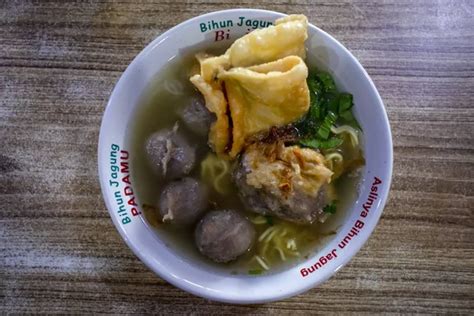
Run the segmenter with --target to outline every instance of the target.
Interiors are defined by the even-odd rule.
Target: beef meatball
[[[272,191],[268,191],[263,188],[256,188],[250,185],[246,181],[246,173],[244,168],[241,164],[234,174],[234,181],[239,190],[239,195],[241,200],[248,210],[265,215],[272,215],[293,222],[301,224],[309,224],[320,218],[324,213],[322,208],[330,202],[327,193],[327,186],[322,186],[315,198],[300,191],[294,191],[292,195],[285,198],[279,195],[273,194]]]
[[[195,133],[201,136],[206,136],[209,132],[210,127],[211,123],[215,120],[215,116],[205,106],[203,98],[195,98],[181,111],[180,115],[186,126],[188,128]]]
[[[301,224],[309,224],[319,219],[324,215],[323,207],[330,202],[328,181],[322,179],[329,179],[332,173],[321,164],[310,163],[309,158],[318,158],[319,154],[311,152],[308,148],[305,152],[295,147],[276,147],[277,160],[274,156],[275,152],[270,151],[272,145],[263,145],[258,147],[250,147],[242,156],[233,174],[233,179],[238,189],[240,198],[248,210],[265,215],[272,215],[282,219]],[[294,157],[298,157],[300,164],[309,166],[307,172],[311,172],[313,176],[309,177],[304,176],[300,165],[292,161]],[[318,185],[317,191],[312,189]],[[270,152],[270,158],[266,156]],[[293,157],[295,151],[297,155]],[[314,177],[316,173],[318,177]]]
[[[174,181],[165,186],[160,196],[159,203],[159,211],[164,222],[169,222],[173,224],[186,225],[193,224],[202,214],[208,206],[208,190],[203,184],[193,178],[187,177],[180,180]]]
[[[176,124],[173,129],[167,129],[159,131],[151,135],[147,140],[145,146],[146,153],[151,166],[158,175],[167,179],[176,179],[190,173],[195,164],[196,156],[196,148],[190,145],[188,141],[178,132],[178,127]]]
[[[233,210],[218,210],[209,212],[198,224],[195,231],[195,240],[197,247],[201,253],[216,262],[225,263],[233,260],[244,253],[252,246],[256,233],[252,223],[239,213]]]

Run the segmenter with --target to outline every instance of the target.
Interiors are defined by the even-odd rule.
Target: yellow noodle
[[[283,250],[281,248],[277,247],[274,248],[278,251],[279,255],[280,253],[280,258],[284,261],[286,261],[286,257]]]
[[[265,240],[265,242],[267,242],[271,241],[274,236],[278,233],[279,229],[277,228],[273,230],[268,236]]]
[[[260,265],[266,270],[269,270],[269,267],[261,257],[257,256],[255,256],[255,258]]]
[[[334,172],[334,162],[338,163],[342,163],[343,159],[343,157],[340,153],[336,152],[332,152],[325,155],[326,162],[327,161],[329,164],[329,169]]]
[[[230,166],[230,162],[218,158],[216,155],[209,153],[206,157],[201,163],[201,177],[204,181],[211,182],[212,187],[219,193],[224,195],[230,193],[231,189],[230,174],[231,169]]]
[[[314,241],[319,235],[316,233],[312,233],[306,230],[301,231],[298,227],[292,224],[275,219],[273,225],[265,228],[258,237],[256,246],[258,255],[254,256],[251,260],[255,262],[256,261],[259,266],[266,270],[271,268],[272,263],[287,261],[289,257],[301,257],[300,248],[299,250],[298,245],[304,245]],[[264,217],[260,215],[252,217],[252,221],[263,222]]]
[[[348,125],[341,125],[343,126],[335,127],[331,127],[331,132],[333,132],[335,134],[348,133],[350,137],[352,146],[358,146],[359,142],[358,137],[358,131],[354,128]]]
[[[250,220],[253,224],[258,225],[266,224],[267,223],[267,219],[265,217],[261,216],[256,216],[258,217],[251,218]]]
[[[264,243],[260,253],[262,257],[265,257],[265,255],[269,245],[269,243]]]
[[[258,240],[260,242],[262,242],[268,234],[269,234],[276,228],[273,226],[268,228],[260,235],[260,236]]]

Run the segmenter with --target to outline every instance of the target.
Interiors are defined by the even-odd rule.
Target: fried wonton
[[[288,56],[298,56],[305,59],[305,48],[304,43],[307,38],[307,27],[308,23],[307,18],[303,15],[291,15],[276,20],[275,25],[264,29],[258,29],[236,40],[226,53],[229,57],[230,65],[236,67],[245,67],[270,62]]]
[[[303,60],[305,53],[304,41],[307,37],[307,18],[302,15],[292,15],[277,20],[274,26],[263,29],[256,30],[235,41],[225,54],[218,56],[210,56],[201,54],[197,56],[200,63],[200,73],[191,77],[191,81],[205,97],[206,107],[212,112],[216,114],[217,119],[211,128],[209,136],[209,143],[217,154],[223,156],[236,157],[242,148],[247,137],[258,132],[266,130],[272,127],[287,124],[294,121],[306,113],[309,107],[309,93],[306,81],[308,70]]]
[[[315,197],[322,186],[326,184],[330,183],[333,172],[326,167],[324,156],[312,149],[295,146],[285,147],[282,143],[264,144],[258,144],[254,143],[245,149],[245,160],[249,170],[247,177],[247,184],[258,189],[264,187],[273,194],[285,196],[292,196],[294,191],[300,191],[310,196]]]
[[[273,143],[267,143],[259,142],[248,145],[244,150],[234,173],[234,180],[240,195],[247,209],[260,214],[275,216],[288,221],[303,224],[309,224],[325,218],[323,208],[334,199],[333,186],[330,182],[332,173],[326,166],[324,156],[312,149],[295,146],[285,146],[281,140]]]
[[[273,62],[246,68],[238,67],[221,73],[219,77],[224,83],[227,95],[231,118],[233,125],[233,141],[229,155],[234,158],[241,150],[247,137],[256,133],[268,130],[273,126],[281,126],[293,122],[307,112],[309,105],[309,94],[306,80],[308,73],[307,67],[302,59],[296,56],[289,56]]]
[[[190,78],[191,81],[204,97],[207,109],[216,115],[216,121],[211,124],[208,141],[216,153],[220,155],[224,154],[229,143],[230,137],[230,127],[229,118],[227,114],[227,102],[223,92],[219,83],[215,82],[208,83],[199,75],[195,75]]]

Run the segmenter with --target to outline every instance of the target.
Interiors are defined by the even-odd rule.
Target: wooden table
[[[61,313],[250,313],[254,314],[287,313],[455,313],[472,314],[474,310],[474,36],[473,1],[317,1],[260,1],[258,7],[290,13],[305,13],[311,22],[332,34],[354,53],[370,74],[384,99],[392,126],[395,154],[394,175],[390,199],[377,228],[367,244],[350,263],[325,284],[300,296],[274,303],[257,306],[236,306],[211,302],[190,295],[160,280],[134,256],[117,233],[103,203],[97,175],[96,152],[100,121],[108,98],[118,78],[136,54],[161,32],[182,21],[202,13],[227,8],[252,6],[253,1],[131,1],[7,1],[0,4],[0,281],[0,313],[50,312]]]

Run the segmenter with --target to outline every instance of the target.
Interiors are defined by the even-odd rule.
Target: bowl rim
[[[372,234],[384,210],[389,194],[392,180],[393,166],[393,146],[391,129],[385,106],[376,87],[367,72],[352,53],[331,35],[312,24],[308,22],[308,28],[313,28],[325,36],[349,56],[351,60],[363,74],[375,94],[376,102],[380,105],[382,114],[382,123],[385,129],[388,148],[386,166],[386,188],[378,206],[376,216],[362,237],[350,247],[342,258],[340,263],[335,269],[325,272],[325,276],[301,286],[295,285],[290,286],[288,291],[281,293],[275,292],[264,297],[249,297],[245,299],[219,295],[204,288],[200,288],[172,277],[154,264],[149,256],[141,251],[128,237],[124,229],[118,222],[112,211],[112,207],[108,198],[105,193],[107,185],[105,171],[101,164],[102,158],[101,149],[105,142],[105,134],[104,127],[106,119],[113,110],[112,98],[121,88],[124,79],[135,65],[159,43],[177,29],[192,23],[198,20],[224,14],[245,13],[258,13],[282,16],[288,15],[277,11],[246,8],[236,8],[205,13],[186,20],[172,27],[155,38],[142,50],[135,57],[120,77],[110,95],[101,122],[98,146],[98,167],[101,192],[110,216],[116,228],[127,245],[144,264],[161,278],[181,289],[197,296],[221,302],[241,304],[250,304],[270,302],[288,298],[300,294],[325,282],[350,261],[368,240]]]

